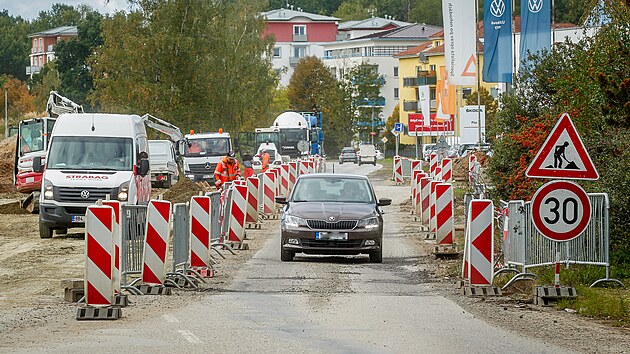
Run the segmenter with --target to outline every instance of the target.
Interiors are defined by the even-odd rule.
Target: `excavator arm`
[[[180,141],[184,139],[184,135],[183,135],[178,127],[172,124],[147,113],[148,114],[143,115],[142,118],[145,124],[149,127],[165,134],[169,136],[172,141],[176,144]]]
[[[56,118],[60,115],[64,113],[84,113],[82,105],[79,105],[67,98],[59,94],[55,91],[51,91],[47,103],[47,112],[49,115],[49,117]]]

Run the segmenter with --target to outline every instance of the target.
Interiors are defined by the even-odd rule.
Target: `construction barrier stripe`
[[[210,198],[206,196],[194,196],[191,198],[190,209],[190,265],[193,267],[207,267],[209,262],[210,232]]]
[[[260,185],[258,177],[253,176],[248,178],[247,183],[247,188],[248,192],[247,199],[247,211],[246,222],[251,223],[258,223],[258,208],[259,200],[258,202],[259,190],[259,185]]]
[[[430,156],[429,163],[430,161],[430,174],[433,176],[435,176],[435,170],[437,166],[438,162],[438,156],[436,153],[432,153],[428,156]]]
[[[114,209],[110,206],[89,206],[86,212],[86,228],[85,232],[86,246],[86,272],[85,276],[86,304],[91,305],[111,305],[113,301],[114,289],[113,275],[114,269],[114,251],[115,247],[114,242]]]
[[[444,158],[442,161],[441,166],[441,179],[446,183],[451,183],[452,181],[452,160],[448,158]]]
[[[144,261],[142,275],[142,282],[149,284],[163,284],[166,277],[166,260],[170,231],[171,209],[171,203],[167,201],[151,200],[148,205],[147,214],[146,234],[144,252]]]
[[[429,226],[430,218],[430,182],[433,180],[429,177],[424,177],[420,179],[421,186],[420,190],[421,196],[421,215],[422,223]]]
[[[246,217],[246,207],[247,205],[246,200],[248,191],[246,186],[237,185],[239,186],[233,186],[232,197],[232,202],[230,212],[231,212],[230,217],[228,239],[229,242],[234,242],[241,243],[244,237],[244,229]]]
[[[437,229],[436,240],[438,244],[447,245],[451,245],[453,242],[454,227],[453,216],[453,190],[451,184],[438,184],[436,187],[436,201],[437,217],[436,215]]]
[[[472,200],[469,209],[469,223],[468,227],[469,237],[468,252],[470,285],[491,285],[493,280],[493,225],[494,221],[493,216],[493,203],[489,200]]]

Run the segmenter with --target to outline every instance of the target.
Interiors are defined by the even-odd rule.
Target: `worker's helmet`
[[[236,155],[235,155],[234,151],[230,151],[225,155],[230,158],[235,158]]]

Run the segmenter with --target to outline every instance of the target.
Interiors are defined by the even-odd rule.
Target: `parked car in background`
[[[479,150],[479,144],[463,144],[459,146],[458,152],[458,156],[461,157],[466,156],[473,151],[475,151]],[[491,146],[487,143],[483,143],[482,145],[481,143],[481,151],[486,152],[490,151],[491,150]]]
[[[422,148],[422,155],[423,159],[427,162],[429,162],[430,154],[436,150],[435,144],[424,144]]]
[[[347,147],[343,148],[341,153],[339,157],[339,163],[342,164],[345,162],[349,162],[350,161],[354,163],[358,163],[358,156],[354,148],[350,147]]]
[[[282,196],[276,197],[276,203],[285,204],[281,219],[281,261],[292,261],[296,253],[316,254],[320,255],[333,254],[349,255],[368,254],[371,262],[382,263],[383,222],[381,206],[391,205],[391,199],[377,199],[369,180],[366,176],[339,174],[307,174],[299,177],[289,198]]]
[[[169,188],[178,181],[179,175],[179,170],[176,158],[174,147],[170,140],[149,140],[149,156],[151,175],[151,181],[152,187],[156,187]]]
[[[376,164],[376,150],[374,145],[372,144],[361,144],[359,148],[358,159],[358,163],[359,165],[366,164],[371,164],[375,166]]]
[[[375,154],[377,160],[380,160],[385,158],[385,155],[378,149],[375,150],[376,154],[376,156]]]

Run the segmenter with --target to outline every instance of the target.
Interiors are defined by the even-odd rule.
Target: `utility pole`
[[[6,139],[9,135],[8,126],[8,91],[5,87],[5,137]]]
[[[371,143],[373,146],[374,142],[374,107],[374,102],[372,102],[372,108],[371,125]]]

